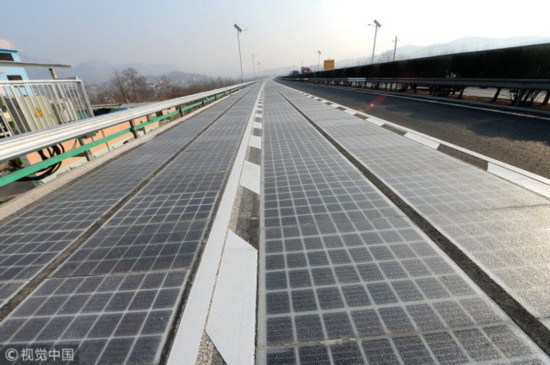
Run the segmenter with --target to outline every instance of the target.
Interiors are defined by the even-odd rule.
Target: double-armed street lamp
[[[240,63],[241,79],[241,83],[245,82],[244,81],[243,72],[242,60],[240,42],[240,32],[241,34],[244,30],[245,31],[249,29],[242,30],[235,22],[234,27],[237,31],[238,46],[239,52]]]

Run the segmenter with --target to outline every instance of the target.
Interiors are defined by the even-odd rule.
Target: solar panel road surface
[[[229,364],[496,363],[530,364],[550,363],[543,337],[550,329],[550,199],[542,196],[344,111],[269,80],[244,89],[27,208],[0,226],[0,338],[2,363],[7,350],[35,346],[76,349],[79,364],[196,364],[204,360],[204,343],[210,343],[210,357],[220,357]],[[536,330],[532,330],[497,297],[484,291],[486,286],[461,263],[453,261],[432,231],[458,250],[531,317]],[[430,223],[431,231],[411,217],[410,210]]]

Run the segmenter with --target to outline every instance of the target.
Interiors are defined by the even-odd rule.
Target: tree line
[[[229,78],[216,78],[204,76],[184,81],[178,80],[172,80],[166,75],[157,78],[153,78],[142,75],[134,67],[128,67],[121,70],[114,70],[109,81],[100,85],[87,85],[86,88],[92,105],[106,104],[124,104],[150,102],[166,100],[193,94],[236,84],[239,81]]]

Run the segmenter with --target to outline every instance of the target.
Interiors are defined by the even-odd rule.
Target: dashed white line
[[[249,141],[249,146],[259,149],[263,148],[262,147],[262,138],[258,136],[251,135]]]
[[[260,195],[260,186],[261,168],[259,165],[252,163],[248,161],[245,161],[243,167],[242,173],[240,181],[240,184],[250,190]]]

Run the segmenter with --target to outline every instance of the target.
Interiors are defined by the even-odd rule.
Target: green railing
[[[0,162],[9,160],[32,153],[57,144],[71,140],[78,139],[91,133],[101,131],[107,128],[129,122],[130,127],[72,149],[68,151],[0,177],[0,187],[34,174],[44,169],[59,163],[69,158],[88,153],[91,149],[129,134],[133,134],[134,138],[138,138],[138,131],[143,130],[147,127],[178,115],[182,116],[189,111],[203,106],[219,98],[227,95],[251,84],[247,83],[181,98],[126,110],[112,115],[110,123],[109,115],[76,122],[42,131],[30,133],[0,140]],[[160,116],[148,117],[148,121],[138,124],[134,124],[134,120],[170,109],[176,107],[176,110]]]

